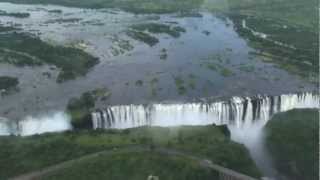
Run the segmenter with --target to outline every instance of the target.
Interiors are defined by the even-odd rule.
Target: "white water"
[[[296,108],[319,108],[319,95],[308,93],[304,93],[302,94],[289,94],[278,96],[259,96],[252,98],[233,97],[231,100],[211,103],[197,103],[175,104],[168,104],[138,105],[132,105],[114,106],[110,107],[105,110],[99,110],[92,113],[92,121],[94,129],[101,128],[112,128],[121,129],[148,125],[151,126],[168,126],[191,125],[206,125],[214,123],[219,125],[224,124],[231,125],[240,128],[248,126],[251,126],[257,122],[264,124],[268,121],[273,114],[290,110]]]
[[[47,132],[56,132],[68,130],[72,129],[72,128],[69,115],[63,112],[56,112],[44,116],[40,116],[36,117],[32,116],[28,116],[19,121],[14,121],[3,118],[0,117],[0,135],[18,135],[25,136],[44,133]]]
[[[264,135],[263,128],[273,114],[290,110],[296,108],[319,108],[319,94],[306,93],[300,94],[289,94],[278,96],[259,96],[248,98],[234,97],[227,101],[208,103],[165,104],[141,105],[134,105],[112,106],[103,110],[98,110],[92,113],[92,121],[93,129],[104,128],[111,128],[122,129],[148,125],[149,126],[166,126],[193,125],[206,125],[214,123],[218,125],[225,124],[230,128],[232,140],[244,144],[249,150],[252,157],[260,169],[267,175],[271,177],[276,177],[277,173],[273,168],[271,159],[264,147]],[[39,134],[46,132],[50,132],[63,131],[72,129],[69,116],[61,111],[44,116],[37,117],[29,116],[20,121],[15,122],[4,118],[0,118],[0,135],[8,135],[12,134],[26,136],[26,135]]]
[[[231,128],[234,135],[236,135],[236,129],[240,132],[248,132],[244,129],[251,129],[255,127],[261,129],[273,114],[290,110],[296,108],[319,108],[319,94],[304,93],[302,94],[289,94],[278,96],[260,96],[249,98],[234,97],[228,101],[224,101],[211,103],[201,103],[169,104],[137,105],[112,106],[104,110],[99,110],[92,113],[92,119],[93,129],[102,128],[109,128],[122,129],[148,125],[149,126],[163,126],[196,125],[206,125],[214,123],[218,125],[226,124]],[[69,116],[63,112],[56,112],[40,116],[28,116],[18,121],[14,121],[0,117],[0,135],[8,135],[12,134],[19,135],[25,135],[40,134],[46,132],[50,132],[63,131],[72,129]],[[243,136],[238,133],[237,137]]]

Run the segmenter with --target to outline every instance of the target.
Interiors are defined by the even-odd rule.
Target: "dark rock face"
[[[228,127],[226,126],[228,125],[222,125],[218,126],[218,127],[224,135],[228,137],[229,138],[231,138],[231,133]]]

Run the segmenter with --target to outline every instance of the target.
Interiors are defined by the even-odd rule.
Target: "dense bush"
[[[50,179],[69,180],[74,179],[78,180],[97,179],[103,179],[122,180],[126,179],[135,180],[144,180],[151,176],[159,177],[159,179],[172,180],[218,180],[218,173],[215,171],[201,167],[197,161],[177,156],[175,157],[157,153],[151,151],[149,152],[129,152],[117,153],[110,155],[102,155],[98,157],[78,163],[69,168],[64,169],[47,176],[43,178],[50,180]]]
[[[26,137],[0,137],[0,179],[5,179],[20,174],[32,171],[64,161],[72,159],[88,154],[109,149],[127,147],[134,144],[139,145],[146,145],[152,147],[165,147],[171,149],[176,149],[183,152],[208,159],[215,163],[258,178],[260,174],[250,156],[244,146],[231,141],[229,137],[225,136],[223,132],[219,126],[212,125],[210,126],[186,126],[174,128],[146,127],[136,128],[124,130],[107,130],[91,131],[85,130],[61,133],[48,134]],[[122,174],[131,174],[130,169],[124,168]],[[99,170],[103,175],[102,169],[87,169],[90,171]],[[130,164],[130,158],[122,160]],[[118,163],[113,161],[111,164]],[[79,168],[84,167],[80,164]],[[91,173],[92,177],[96,174]]]
[[[7,33],[0,35],[0,48],[2,53],[6,52],[10,60],[3,58],[0,59],[0,61],[4,61],[7,63],[12,63],[19,66],[23,65],[27,65],[31,66],[44,64],[44,63],[58,67],[61,71],[58,77],[57,81],[60,82],[67,80],[73,79],[78,76],[85,75],[88,71],[88,70],[99,62],[99,60],[91,55],[79,49],[72,48],[59,46],[54,46],[44,42],[39,39],[40,38],[33,37],[27,34],[19,33]]]
[[[275,160],[276,166],[280,173],[285,175],[292,180],[318,180],[319,164],[319,126],[319,114],[318,110],[304,109],[306,110],[294,110],[276,115],[268,123],[266,127],[267,135],[266,137],[267,147]]]
[[[111,92],[108,89],[104,88],[100,88],[102,89],[97,89],[83,93],[79,98],[72,98],[68,103],[67,108],[67,112],[71,115],[72,121],[71,121],[74,128],[80,129],[85,128],[92,128],[92,121],[91,114],[94,110],[95,105],[96,101],[105,101],[111,96]]]

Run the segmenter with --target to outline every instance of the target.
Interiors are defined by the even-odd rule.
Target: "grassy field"
[[[131,145],[142,145],[163,147],[174,149],[194,155],[212,160],[212,162],[258,178],[260,174],[245,147],[230,140],[228,130],[224,127],[210,125],[212,126],[187,126],[176,128],[163,128],[157,127],[149,128],[145,127],[123,130],[80,131],[52,134],[47,134],[28,137],[0,137],[0,179],[4,179],[24,173],[36,170],[61,162],[79,157],[88,154],[104,150]],[[95,169],[101,171],[106,169]]]
[[[58,74],[57,82],[61,82],[72,79],[76,78],[78,76],[85,75],[88,71],[88,70],[99,62],[99,60],[91,55],[81,50],[73,48],[58,46],[54,46],[44,42],[37,38],[24,33],[9,32],[0,34],[0,62],[13,64],[19,66],[38,66],[43,64],[47,64],[56,66],[60,71],[59,76]],[[0,27],[0,29],[8,30],[12,31],[12,29],[4,28]]]
[[[155,176],[160,179],[173,180],[218,180],[218,173],[215,171],[201,167],[197,161],[177,156],[169,156],[151,151],[147,152],[141,152],[121,153],[109,155],[104,155],[77,163],[68,168],[50,174],[38,179],[55,180],[73,180],[101,179],[124,180],[122,179],[139,180],[148,179],[149,176]]]
[[[303,110],[294,110],[276,115],[266,126],[267,136],[266,138],[267,146],[275,160],[276,166],[279,171],[284,174],[290,179],[295,180],[299,180],[303,179],[310,180],[314,180],[318,179],[319,167],[319,133],[318,129],[319,125],[319,112],[315,109],[307,109]]]

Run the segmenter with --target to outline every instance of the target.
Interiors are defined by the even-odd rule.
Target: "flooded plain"
[[[181,16],[177,14],[149,15],[139,15],[125,12],[115,9],[102,9],[98,10],[90,9],[72,8],[50,5],[19,5],[7,3],[0,3],[0,9],[9,12],[23,12],[31,14],[26,18],[0,16],[0,22],[2,26],[15,26],[21,32],[27,32],[51,44],[79,48],[99,58],[100,63],[93,67],[85,76],[58,84],[56,80],[59,70],[51,65],[17,67],[11,64],[0,63],[0,75],[13,76],[19,79],[19,92],[0,97],[0,115],[12,119],[17,119],[30,115],[39,115],[54,111],[63,111],[69,100],[74,97],[79,97],[82,93],[99,88],[104,88],[109,90],[111,95],[106,104],[114,105],[129,104],[146,104],[166,102],[191,102],[206,98],[219,99],[225,97],[229,98],[233,96],[253,96],[259,94],[277,95],[296,92],[308,92],[316,90],[316,85],[310,83],[277,67],[273,64],[264,62],[261,57],[254,55],[255,50],[249,47],[246,40],[239,36],[235,30],[233,22],[227,17],[207,12],[202,12],[196,16]],[[128,30],[132,29],[132,25],[137,25],[147,23],[154,23],[183,28],[184,30],[177,38],[165,33],[148,33],[158,39],[158,43],[152,46],[134,39],[127,34]]]

